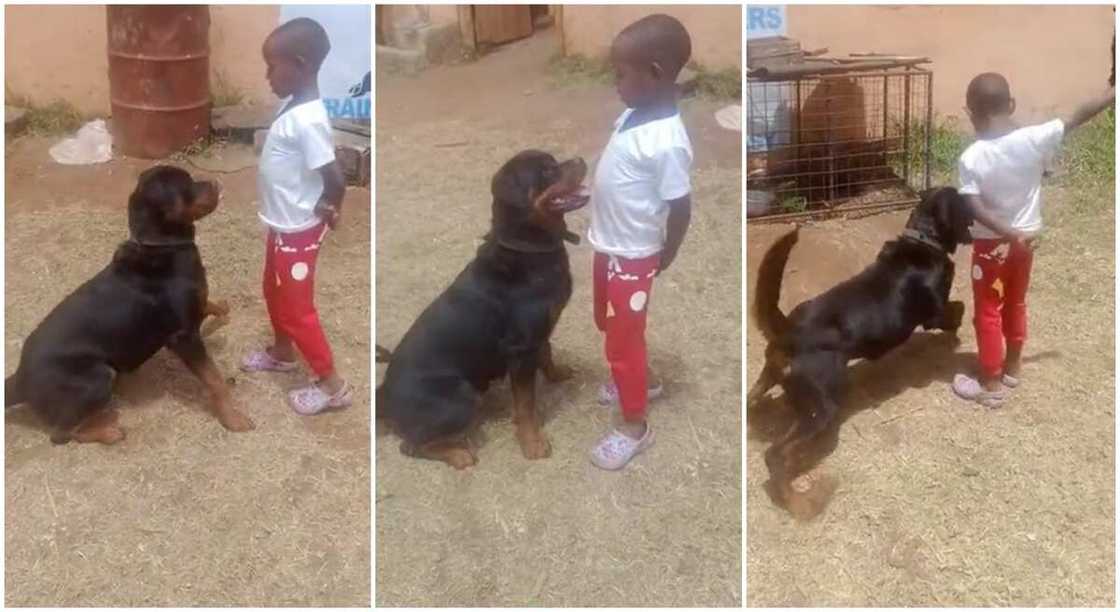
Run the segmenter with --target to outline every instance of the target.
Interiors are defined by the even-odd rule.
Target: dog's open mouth
[[[589,202],[590,196],[590,192],[588,188],[584,186],[579,186],[573,191],[551,197],[544,203],[547,210],[555,213],[564,214],[582,208]]]

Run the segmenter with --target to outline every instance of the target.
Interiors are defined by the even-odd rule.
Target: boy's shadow
[[[900,347],[879,360],[871,361],[864,360],[849,366],[847,391],[840,399],[841,408],[827,429],[805,446],[804,465],[807,470],[820,463],[836,449],[839,441],[839,432],[844,423],[855,414],[875,408],[911,389],[925,388],[934,383],[944,384],[944,393],[951,394],[950,386],[956,373],[974,371],[977,357],[975,353],[960,353],[955,351],[961,342],[955,334],[935,332],[918,332]],[[797,416],[779,391],[771,390],[769,395],[747,409],[748,439],[775,442],[789,430]],[[1059,351],[1045,351],[1024,358],[1024,363],[1032,363],[1059,357]]]

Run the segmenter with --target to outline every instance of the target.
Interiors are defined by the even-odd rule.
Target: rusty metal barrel
[[[106,6],[113,143],[119,152],[129,156],[153,159],[165,157],[207,135],[210,127],[209,56],[209,9],[205,6],[137,5],[110,5]]]

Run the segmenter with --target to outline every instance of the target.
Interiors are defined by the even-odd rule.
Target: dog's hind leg
[[[747,397],[747,407],[751,406],[757,403],[769,390],[780,382],[782,374],[780,367],[767,360],[758,378],[750,390]]]
[[[444,462],[456,469],[461,470],[476,465],[478,461],[476,455],[472,452],[467,443],[462,437],[456,437],[427,442],[423,445],[412,446],[403,441],[400,447],[402,454]]]
[[[123,430],[117,425],[118,413],[115,409],[102,409],[92,414],[72,433],[72,439],[82,443],[89,443],[96,442],[109,445],[122,441],[125,437]]]
[[[55,444],[65,444],[72,440],[85,443],[90,442],[113,444],[124,439],[125,435],[117,424],[117,412],[106,408],[111,400],[115,371],[106,363],[96,363],[88,369],[63,378],[50,377],[36,381],[46,390],[45,394],[33,400],[32,408],[44,418],[50,427],[50,441]]]
[[[835,488],[831,480],[819,475],[806,474],[807,454],[811,447],[828,428],[839,409],[838,398],[842,395],[846,371],[846,363],[842,355],[831,353],[819,353],[803,357],[795,361],[790,375],[784,383],[786,393],[799,418],[786,434],[766,452],[766,461],[771,477],[772,494],[777,502],[801,520],[808,520],[819,514],[827,504]]]

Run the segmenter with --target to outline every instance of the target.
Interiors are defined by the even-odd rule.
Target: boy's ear
[[[1016,107],[1016,102],[1014,98],[1010,98],[1009,103],[1009,115],[1014,114]]]
[[[650,64],[651,73],[655,80],[660,80],[664,76],[665,72],[659,62],[655,61]]]

